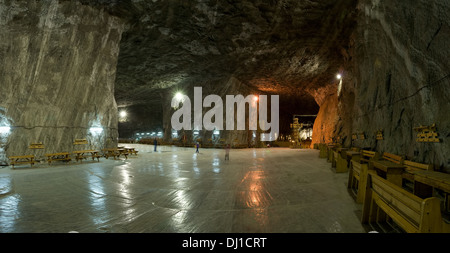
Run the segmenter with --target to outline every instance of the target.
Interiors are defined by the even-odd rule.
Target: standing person
[[[157,149],[157,140],[158,139],[154,138],[154,150],[156,153]]]
[[[225,152],[225,160],[229,160],[230,146],[230,144],[227,144]]]
[[[199,142],[197,142],[196,145],[196,153],[199,153]]]

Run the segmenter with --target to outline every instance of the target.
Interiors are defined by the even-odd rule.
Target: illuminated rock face
[[[3,156],[50,153],[57,152],[69,152],[78,147],[73,146],[73,140],[87,138],[91,144],[82,148],[100,148],[117,144],[117,107],[113,96],[117,60],[123,25],[120,20],[96,9],[76,3],[52,1],[10,1],[0,3],[0,77],[0,123],[11,126],[11,133],[3,134],[0,144]],[[43,142],[45,150],[34,151],[28,149],[29,143]],[[98,135],[90,133],[90,127],[103,127],[103,132]]]
[[[356,140],[354,145],[375,149],[381,152],[388,152],[406,156],[407,158],[421,162],[434,164],[437,169],[448,170],[450,166],[449,154],[450,148],[450,125],[449,108],[450,88],[449,68],[450,48],[447,43],[450,39],[450,22],[448,16],[450,5],[449,1],[399,1],[393,2],[361,0],[358,5],[359,13],[357,21],[358,25],[352,37],[350,55],[353,59],[348,62],[348,76],[344,81],[343,93],[339,100],[341,105],[347,105],[340,115],[347,120],[341,120],[336,134],[347,135],[347,145],[351,140],[351,132],[365,132],[368,137],[364,140]],[[416,143],[416,132],[412,129],[421,125],[428,126],[435,122],[441,143]],[[374,134],[378,130],[383,130],[385,140],[377,141]]]

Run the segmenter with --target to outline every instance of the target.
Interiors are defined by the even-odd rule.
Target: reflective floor
[[[264,232],[334,233],[339,232],[366,233],[359,220],[360,206],[353,201],[346,188],[347,173],[339,174],[333,173],[325,159],[318,159],[318,150],[295,150],[284,148],[230,150],[230,161],[224,161],[225,151],[220,149],[201,149],[198,155],[193,148],[160,147],[154,153],[152,145],[128,145],[140,150],[138,156],[132,156],[125,160],[102,159],[98,162],[86,161],[82,163],[56,163],[50,166],[43,163],[36,166],[23,165],[13,170],[9,167],[0,167],[0,233],[21,232],[51,232],[66,233],[71,231],[100,233],[149,232],[163,233],[168,232],[198,233],[209,232],[255,233]]]

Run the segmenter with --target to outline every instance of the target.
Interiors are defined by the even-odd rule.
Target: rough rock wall
[[[383,152],[387,152],[403,155],[418,162],[431,163],[438,169],[448,171],[450,167],[450,119],[448,115],[450,108],[450,70],[449,66],[450,52],[450,1],[427,1],[423,0],[411,1],[404,0],[398,1],[360,0],[358,6],[359,14],[357,27],[354,33],[348,60],[349,74],[347,85],[343,90],[342,101],[355,106],[342,110],[341,115],[352,122],[351,127],[341,119],[340,124],[338,134],[347,134],[347,144],[351,133],[363,132],[367,135],[365,140],[358,140],[353,143],[357,146],[371,148]],[[441,143],[416,143],[416,132],[412,129],[421,125],[428,126],[435,122]],[[384,140],[376,141],[374,133],[378,130],[384,130]]]
[[[338,100],[337,89],[337,85],[331,84],[327,86],[315,91],[310,91],[315,98],[320,108],[313,126],[313,130],[311,146],[314,146],[315,143],[328,143],[332,142],[332,138],[336,136],[336,129],[339,119],[338,104],[340,104]]]
[[[45,153],[60,152],[69,152],[75,149],[100,148],[117,144],[117,108],[114,97],[114,84],[119,47],[123,26],[120,20],[100,11],[76,2],[42,1],[0,1],[0,95],[0,124],[11,126],[11,132],[2,135],[0,152],[4,156],[31,154],[41,156]],[[44,150],[28,150],[29,143],[42,142],[45,146]],[[73,146],[73,140],[87,138],[90,145],[82,146]],[[90,127],[103,127],[102,134],[90,133]]]

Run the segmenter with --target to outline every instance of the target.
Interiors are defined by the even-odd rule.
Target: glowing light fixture
[[[199,133],[199,131],[198,130],[194,130],[193,133],[194,135],[198,135]]]
[[[213,133],[215,135],[219,135],[220,133],[220,131],[218,130],[214,130]]]
[[[339,80],[343,79],[342,78],[342,75],[341,74],[337,74],[336,78]]]
[[[0,129],[0,134],[6,134],[10,132],[11,128],[8,126],[1,126]]]
[[[121,118],[125,118],[127,116],[127,112],[125,110],[121,110],[123,111],[120,111],[119,115]]]
[[[103,132],[103,128],[99,127],[92,127],[91,126],[90,131],[93,135],[98,135],[102,133]]]
[[[176,99],[180,101],[181,100],[183,99],[183,94],[181,92],[177,92],[175,96]]]

